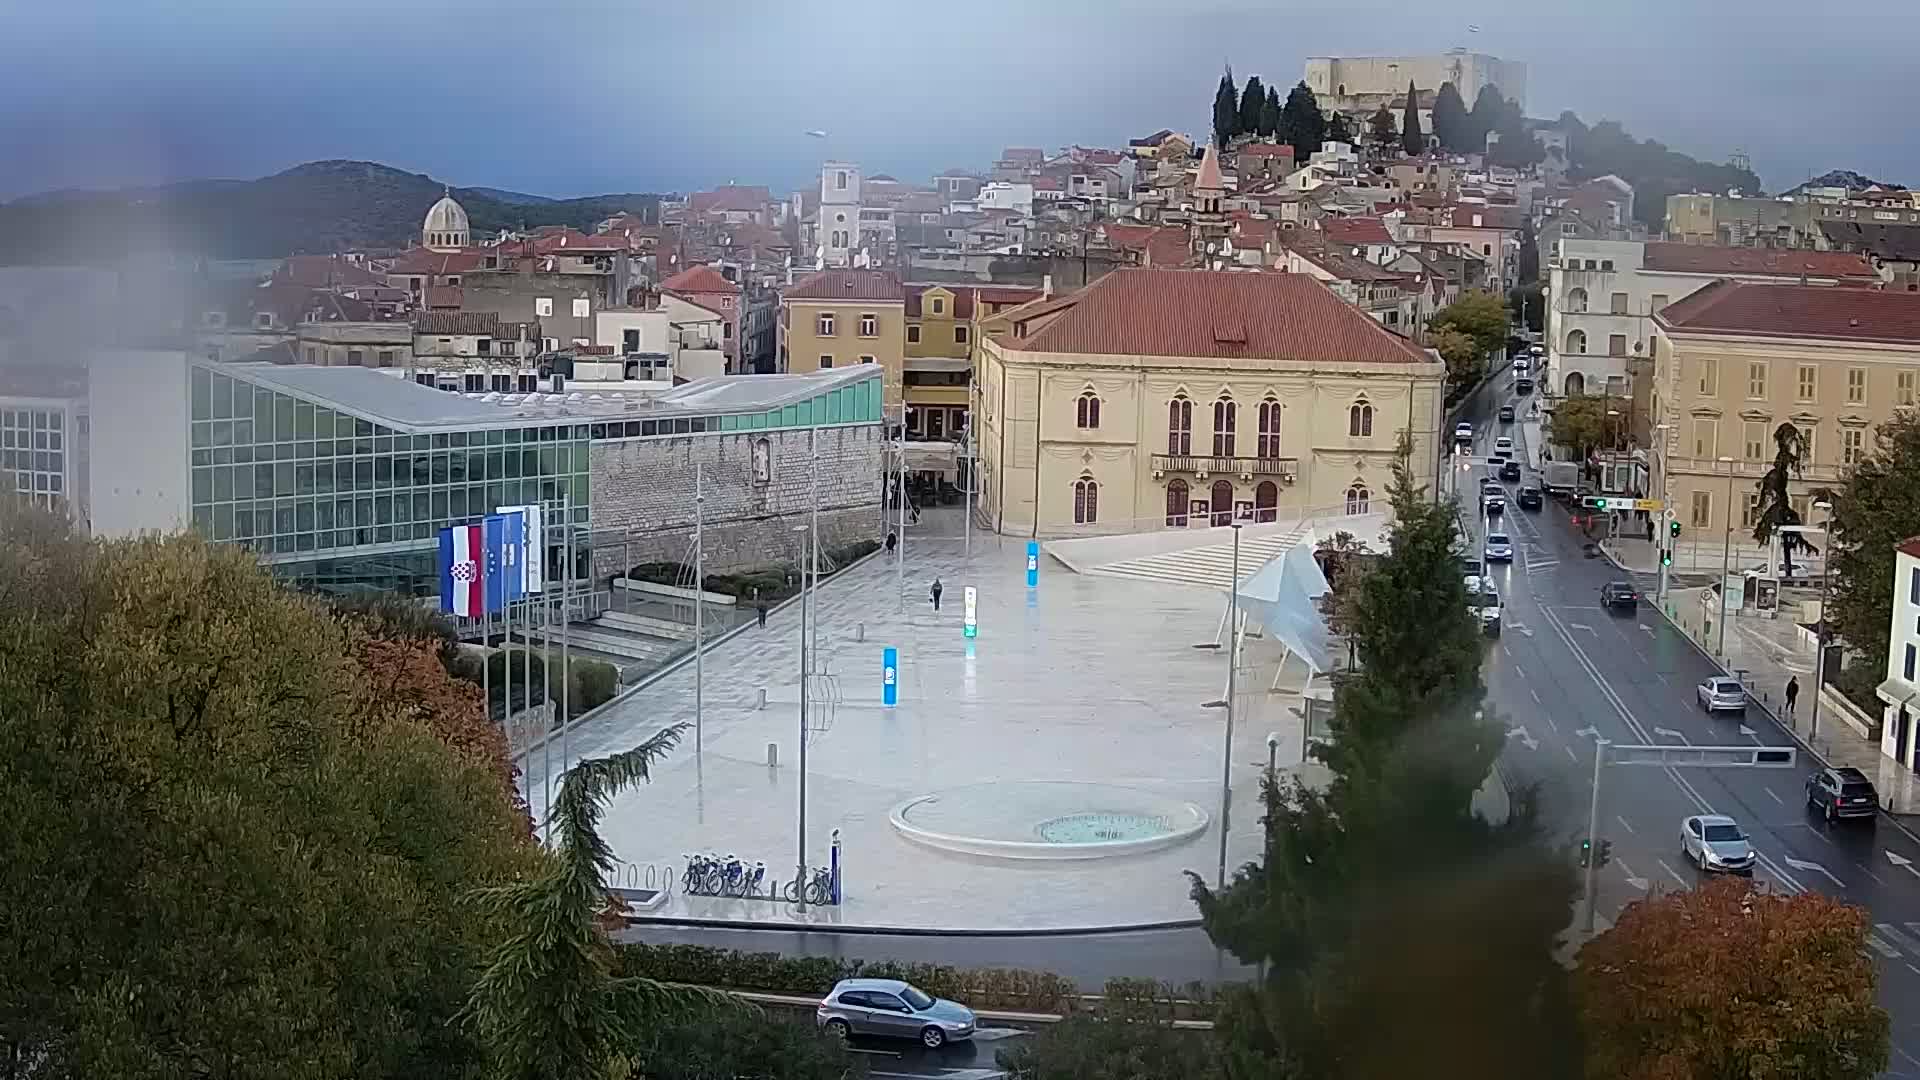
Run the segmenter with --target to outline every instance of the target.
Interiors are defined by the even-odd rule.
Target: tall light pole
[[[1816,632],[1816,661],[1812,701],[1809,714],[1809,739],[1817,735],[1820,693],[1824,675],[1824,660],[1827,649],[1825,629],[1828,599],[1829,570],[1831,557],[1831,503],[1817,500],[1811,507],[1827,512],[1828,518],[1822,527],[1806,526],[1781,526],[1776,532],[1801,536],[1811,533],[1822,534],[1827,547],[1823,555],[1821,582],[1821,613]]]
[[[1719,640],[1718,651],[1724,658],[1726,637],[1727,605],[1730,598],[1726,594],[1728,578],[1730,574],[1731,537],[1733,514],[1734,459],[1729,456],[1720,456],[1717,460],[1727,466],[1728,474],[1726,507],[1723,512],[1726,519],[1723,553],[1723,571],[1721,583],[1720,610],[1715,614],[1719,625]]]
[[[1584,871],[1585,915],[1585,932],[1590,936],[1595,932],[1597,901],[1595,875],[1599,844],[1597,835],[1601,774],[1608,740],[1595,736],[1594,761],[1587,838],[1587,853]]]
[[[1225,704],[1225,731],[1223,743],[1223,764],[1221,794],[1221,823],[1216,886],[1224,890],[1226,877],[1228,840],[1230,817],[1232,745],[1235,711],[1239,641],[1238,604],[1239,562],[1241,523],[1235,520],[1231,525],[1233,533],[1232,573],[1228,627],[1228,650],[1229,666]]]
[[[1660,554],[1661,546],[1666,547],[1666,554],[1660,558],[1660,566],[1657,599],[1664,608],[1669,588],[1669,572],[1673,554],[1671,529],[1667,527],[1667,522],[1674,519],[1674,513],[1666,498],[1666,468],[1664,459],[1667,425],[1663,423],[1653,426],[1654,445],[1651,463],[1657,467],[1657,482],[1649,482],[1650,495],[1657,492],[1662,508],[1659,518],[1660,527],[1656,537],[1656,555]]]

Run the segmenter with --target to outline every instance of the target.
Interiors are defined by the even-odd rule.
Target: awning
[[[1907,704],[1920,694],[1920,687],[1904,678],[1894,677],[1885,680],[1876,687],[1875,692],[1879,698],[1890,705],[1899,706]]]
[[[930,357],[908,357],[903,360],[904,371],[911,373],[966,373],[972,370],[972,362],[970,358]]]

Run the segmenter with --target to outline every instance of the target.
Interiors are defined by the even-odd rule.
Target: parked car
[[[972,1010],[958,1003],[934,997],[904,981],[888,979],[842,979],[820,1003],[815,1014],[818,1027],[843,1038],[853,1034],[913,1039],[934,1050],[951,1041],[971,1040],[976,1030],[976,1016]]]
[[[1631,583],[1623,581],[1612,581],[1601,587],[1601,598],[1602,606],[1609,609],[1622,608],[1636,611],[1639,604],[1639,594]]]
[[[1510,536],[1503,532],[1489,532],[1486,537],[1484,548],[1484,555],[1487,562],[1511,562],[1513,558],[1513,550]]]
[[[1732,818],[1722,815],[1700,815],[1686,818],[1681,827],[1682,853],[1701,870],[1711,872],[1727,872],[1751,875],[1756,857],[1748,838]]]
[[[1724,676],[1715,676],[1707,679],[1697,686],[1696,693],[1700,706],[1708,712],[1730,711],[1744,713],[1747,706],[1747,694],[1742,684],[1735,678]]]
[[[1516,460],[1508,459],[1501,464],[1498,474],[1503,481],[1518,481],[1523,477],[1522,468]]]
[[[1516,501],[1521,510],[1540,511],[1543,506],[1543,496],[1541,488],[1536,485],[1531,484],[1520,487]]]
[[[1498,418],[1500,422],[1507,423],[1512,423],[1515,419],[1515,410],[1511,405],[1501,406],[1498,412]]]
[[[1810,776],[1806,783],[1807,802],[1830,822],[1838,818],[1875,816],[1878,804],[1876,788],[1860,769],[1849,766],[1824,769]]]

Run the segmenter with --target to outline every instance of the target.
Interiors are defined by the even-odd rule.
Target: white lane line
[[[1526,679],[1525,668],[1517,665],[1514,670],[1517,675],[1522,679]],[[1503,652],[1505,652],[1505,647],[1503,643]],[[1512,654],[1508,653],[1508,655],[1510,659]]]
[[[1910,1062],[1917,1066],[1920,1066],[1920,1060],[1903,1050],[1897,1045],[1893,1045],[1892,1049]]]
[[[1878,884],[1885,886],[1886,882],[1862,863],[1859,867],[1867,876]]]
[[[1567,753],[1571,759],[1577,763],[1579,759],[1572,748],[1563,744],[1563,748]]]
[[[1817,827],[1810,825],[1803,826],[1809,833],[1830,846],[1836,846],[1833,840],[1825,835],[1822,830]]]
[[[1892,924],[1883,922],[1875,924],[1875,928],[1884,938],[1898,946],[1914,953],[1920,953],[1920,941],[1903,932]]]
[[[1670,865],[1663,859],[1658,858],[1656,860],[1661,867],[1683,888],[1689,887],[1688,881]]]
[[[1626,830],[1630,834],[1637,832],[1626,819],[1622,816],[1617,815],[1616,819]]]
[[[1537,704],[1542,704],[1542,702],[1538,692],[1529,688],[1529,692]]]
[[[1542,715],[1551,729],[1558,733],[1557,723],[1552,718],[1551,714],[1543,713]],[[1537,694],[1535,695],[1536,703],[1539,700]]]
[[[1787,805],[1783,799],[1769,788],[1762,789],[1781,806]]]
[[[1869,933],[1866,944],[1887,959],[1900,959],[1903,955],[1890,944],[1883,939],[1876,933]]]

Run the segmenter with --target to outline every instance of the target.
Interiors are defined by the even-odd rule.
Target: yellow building
[[[861,363],[877,363],[883,367],[885,403],[896,407],[902,400],[902,377],[905,339],[904,292],[898,277],[889,271],[859,269],[820,270],[783,290],[778,335],[780,372],[803,373]]]
[[[937,440],[957,438],[964,429],[970,409],[970,383],[983,320],[1043,296],[1043,289],[1014,286],[977,286],[938,283],[905,285],[905,347],[904,396],[907,407],[907,438]]]
[[[1130,532],[1331,514],[1379,511],[1383,505],[1401,432],[1410,434],[1413,472],[1430,483],[1436,475],[1444,406],[1444,366],[1435,354],[1412,345],[1304,275],[1123,268],[1072,295],[1034,302],[998,316],[979,351],[977,433],[983,513],[999,532],[1033,535]]]
[[[1730,530],[1751,530],[1758,505],[1757,481],[1769,471],[1777,450],[1773,433],[1788,422],[1800,429],[1808,450],[1802,474],[1789,482],[1790,499],[1805,521],[1809,516],[1812,489],[1840,484],[1847,468],[1872,448],[1874,429],[1898,408],[1914,405],[1920,376],[1920,295],[1875,290],[1720,280],[1654,314],[1652,423],[1665,426],[1663,445],[1657,439],[1652,486],[1676,514],[1687,540],[1720,545]]]

